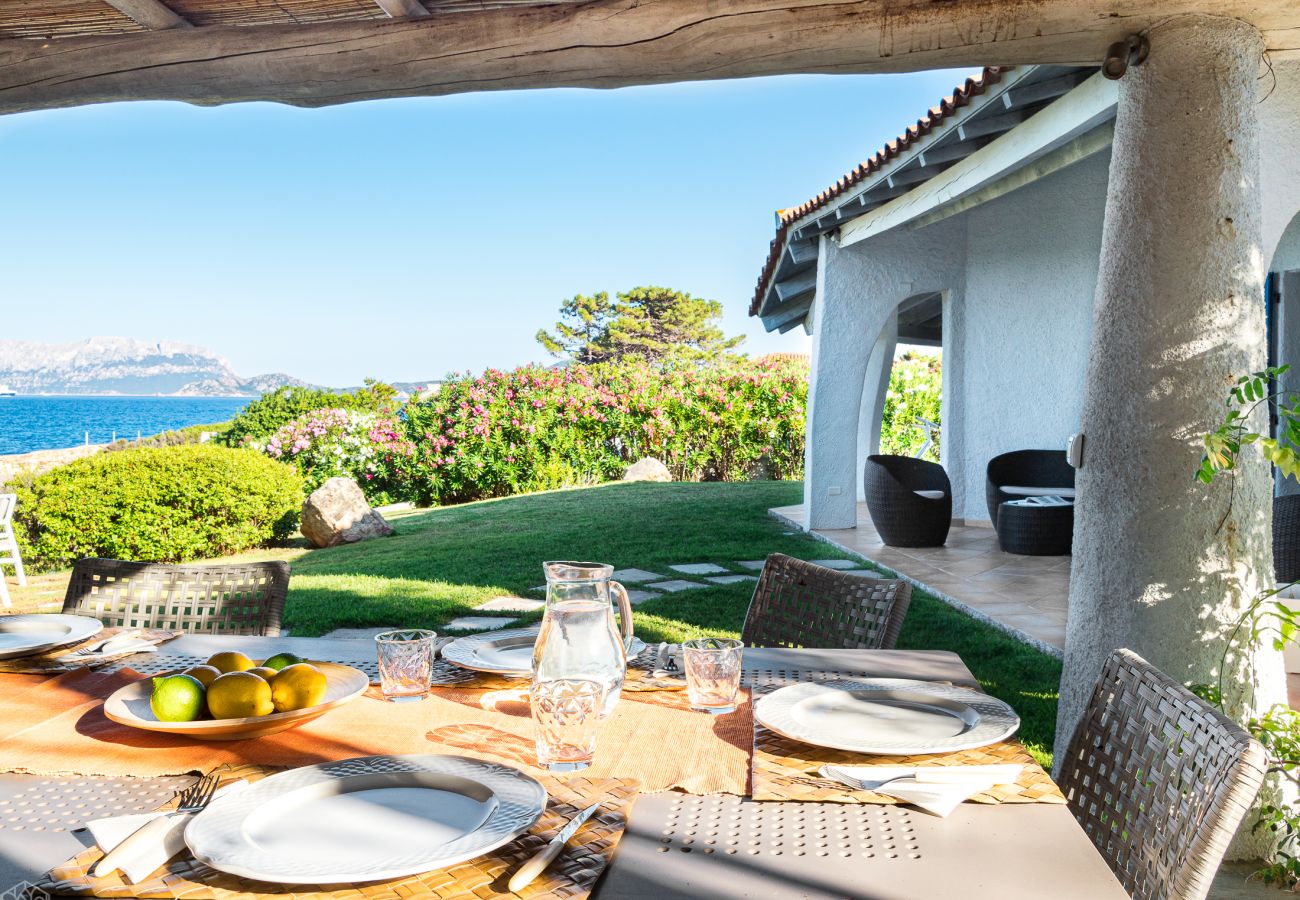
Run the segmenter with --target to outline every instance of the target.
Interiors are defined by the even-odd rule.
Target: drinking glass
[[[530,702],[536,729],[536,746],[539,765],[553,772],[573,772],[587,768],[593,760],[598,726],[601,718],[606,689],[600,682],[586,679],[557,679],[542,681],[534,681],[530,689]]]
[[[386,700],[397,702],[417,701],[425,698],[429,694],[437,633],[430,630],[411,629],[382,632],[375,637],[382,694]]]
[[[682,646],[687,682],[687,688],[691,708],[711,714],[721,714],[735,711],[742,669],[743,642],[733,639],[703,638],[683,642]]]

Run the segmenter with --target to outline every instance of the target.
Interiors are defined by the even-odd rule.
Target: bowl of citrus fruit
[[[105,700],[104,713],[112,721],[132,727],[208,740],[242,740],[276,733],[304,724],[364,693],[370,683],[367,674],[353,667],[336,663],[304,660],[290,653],[279,653],[259,663],[240,652],[216,653],[203,664],[125,685]]]

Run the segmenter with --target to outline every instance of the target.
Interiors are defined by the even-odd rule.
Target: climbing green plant
[[[1277,390],[1277,380],[1289,366],[1272,367],[1238,378],[1229,391],[1223,422],[1203,437],[1205,452],[1194,476],[1207,485],[1223,474],[1231,478],[1245,448],[1254,445],[1283,476],[1300,479],[1300,456],[1294,447],[1300,446],[1300,392]],[[1281,595],[1300,581],[1258,593],[1235,623],[1225,643],[1218,668],[1218,681],[1212,685],[1192,685],[1192,691],[1224,709],[1224,680],[1231,656],[1268,642],[1279,652],[1300,634],[1300,605],[1293,606]],[[1250,716],[1241,724],[1264,746],[1268,760],[1268,772],[1291,784],[1293,797],[1300,788],[1300,714],[1279,703],[1260,716]],[[1277,842],[1274,858],[1257,873],[1265,883],[1293,889],[1300,887],[1300,808],[1265,802],[1253,829],[1271,831]],[[1277,436],[1266,435],[1250,429],[1250,420],[1260,405],[1273,404],[1278,419]]]

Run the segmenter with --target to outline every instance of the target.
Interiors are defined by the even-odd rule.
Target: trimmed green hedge
[[[303,494],[302,479],[291,467],[251,452],[209,445],[191,445],[100,453],[14,484],[19,497],[15,525],[24,560],[36,571],[65,567],[81,557],[95,556],[137,561],[180,562],[221,556],[289,537],[298,525]]]

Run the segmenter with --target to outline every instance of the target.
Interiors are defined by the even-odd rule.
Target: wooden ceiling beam
[[[376,4],[388,15],[392,18],[418,18],[430,16],[430,11],[418,0],[375,0]]]
[[[312,107],[383,97],[443,95],[473,91],[553,87],[613,88],[630,85],[796,73],[873,73],[956,67],[1052,63],[1097,65],[1110,44],[1174,14],[1203,13],[1238,17],[1260,28],[1273,60],[1300,54],[1300,4],[1289,0],[926,0],[592,0],[585,2],[461,12],[389,21],[345,21],[314,24],[178,28],[119,36],[0,41],[0,113],[126,100],[177,100],[207,105],[256,99]]]
[[[192,23],[179,15],[159,0],[103,0],[109,5],[126,15],[138,24],[150,30],[157,31],[179,28],[192,28]]]

